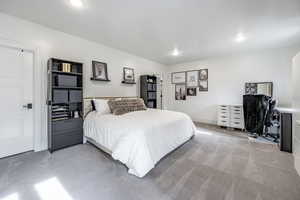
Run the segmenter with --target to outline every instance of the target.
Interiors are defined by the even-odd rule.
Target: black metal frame
[[[100,81],[110,81],[108,78],[108,76],[107,63],[96,61],[92,61],[92,65],[93,77],[92,76],[91,80]],[[96,75],[96,64],[102,64],[104,65],[105,73],[105,79],[97,78]]]
[[[200,81],[199,76],[199,70],[188,70],[190,71],[185,71],[186,73],[186,84],[187,88],[192,88],[199,87],[199,79]],[[197,82],[197,86],[188,86],[188,73],[191,72],[197,72],[198,78]]]
[[[246,82],[245,85],[244,91],[246,95],[246,85],[249,84],[257,84],[255,85],[260,84],[267,84],[265,83],[271,84],[271,96],[272,98],[274,93],[273,90],[274,86],[273,88],[273,82]]]
[[[198,70],[199,72],[199,92],[208,92],[209,84],[208,80],[209,78],[209,74],[208,69],[200,69]],[[200,72],[203,70],[207,71],[207,81],[206,79],[207,83],[207,88],[205,89],[201,89],[200,86],[200,80],[201,82],[200,76]]]
[[[185,101],[187,97],[187,88],[185,83],[181,83],[181,84],[175,84],[175,100],[180,100],[178,101],[182,100]],[[176,87],[179,87],[177,86],[181,85],[185,86],[185,99],[176,99]]]
[[[171,75],[171,83],[174,84],[186,84],[186,75],[187,77],[186,71],[182,71],[180,72],[172,72]],[[184,73],[185,75],[185,81],[184,82],[176,83],[173,82],[173,75],[177,73]]]
[[[134,69],[133,68],[123,67],[123,79],[122,83],[134,84],[135,82],[135,76]],[[125,70],[132,70],[133,76],[133,80],[126,79],[125,76]]]
[[[197,87],[187,87],[186,90],[186,96],[197,96]],[[188,90],[192,90],[191,89],[195,90],[195,94],[193,95],[189,95]]]

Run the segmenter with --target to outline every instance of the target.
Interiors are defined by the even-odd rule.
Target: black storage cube
[[[77,77],[75,76],[62,75],[58,75],[58,86],[67,87],[77,87]]]
[[[70,90],[69,93],[69,101],[72,103],[82,102],[82,91],[80,90]]]
[[[56,103],[68,103],[68,90],[54,89],[53,92],[53,102]]]

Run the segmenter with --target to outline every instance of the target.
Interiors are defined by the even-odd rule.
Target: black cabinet
[[[146,75],[142,75],[140,78],[140,95],[143,100],[148,108],[157,108],[157,78],[156,76]]]
[[[82,70],[83,64],[76,62],[53,58],[48,60],[48,95],[47,99],[48,109],[48,148],[50,152],[73,145],[83,143],[83,121],[82,117],[83,105],[82,78]]]

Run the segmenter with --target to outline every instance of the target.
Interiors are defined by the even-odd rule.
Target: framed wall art
[[[199,91],[208,91],[208,69],[200,69],[199,72]]]
[[[175,87],[175,100],[186,100],[186,85],[184,84],[176,84]]]
[[[134,69],[132,68],[124,67],[123,70],[123,79],[122,83],[127,83],[131,84],[135,83],[135,78]]]
[[[108,78],[107,64],[102,62],[94,61],[92,61],[92,65],[93,77],[92,76],[91,80],[102,81],[111,81]]]
[[[186,82],[186,72],[174,72],[170,75],[172,76],[171,78],[172,80],[171,79],[172,84],[185,84]]]
[[[187,88],[187,96],[197,96],[197,88],[195,87],[193,88]]]
[[[198,87],[199,85],[199,72],[198,70],[194,70],[192,71],[187,71],[186,74],[186,83],[187,87]]]

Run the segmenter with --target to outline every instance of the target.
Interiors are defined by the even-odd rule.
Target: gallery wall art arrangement
[[[201,92],[207,92],[208,90],[208,69],[201,69],[199,70],[195,70],[179,72],[173,72],[171,76],[171,80],[172,84],[175,84],[175,100],[186,100],[186,96],[197,96],[197,89]]]

